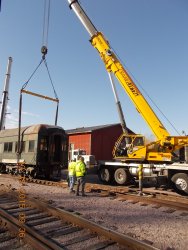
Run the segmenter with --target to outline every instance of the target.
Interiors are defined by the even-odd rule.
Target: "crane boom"
[[[117,58],[117,57],[110,47],[109,43],[105,38],[102,33],[97,30],[80,5],[78,1],[68,0],[72,8],[88,32],[91,37],[91,42],[93,46],[97,49],[101,57],[105,64],[106,68],[109,72],[113,72],[135,105],[137,110],[143,117],[157,138],[158,139],[164,138],[169,135],[168,131],[166,130],[164,126],[153,111],[137,87],[134,83],[131,78]]]
[[[12,64],[12,57],[10,57],[8,58],[7,71],[5,81],[3,94],[1,106],[0,117],[0,130],[6,129],[5,128],[5,123],[7,108],[8,100],[9,88],[10,80],[10,76]]]
[[[136,152],[129,151],[127,158],[138,160],[157,161],[171,161],[172,155],[171,153],[177,149],[181,148],[183,146],[188,145],[188,137],[184,136],[171,136],[150,106],[123,66],[116,55],[112,50],[109,43],[105,38],[103,34],[97,30],[83,9],[80,5],[78,0],[68,0],[69,6],[75,13],[89,34],[90,36],[90,41],[93,47],[96,48],[99,54],[105,65],[107,71],[113,73],[116,77],[134,104],[137,110],[142,116],[158,140],[148,145],[143,145],[137,146]],[[116,146],[121,143],[125,136],[123,134],[118,140]],[[117,158],[116,153],[116,148],[113,154]],[[131,138],[132,142],[136,138]]]

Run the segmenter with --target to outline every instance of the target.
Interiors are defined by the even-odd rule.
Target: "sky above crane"
[[[170,133],[174,135],[183,131],[188,135],[188,120],[187,115],[188,100],[187,96],[188,88],[188,34],[187,30],[188,16],[188,0],[160,0],[156,1],[146,0],[97,0],[93,1],[81,0],[81,4],[96,28],[104,34],[113,49],[123,63],[137,85]],[[51,76],[60,102],[59,109],[58,125],[68,129],[106,124],[119,123],[119,119],[108,75],[106,70],[97,52],[90,44],[88,34],[75,15],[70,9],[66,0],[51,1],[51,7],[48,40],[48,53],[46,58]],[[40,61],[42,56],[40,51],[42,44],[44,1],[32,0],[20,0],[14,1],[2,1],[0,16],[0,84],[2,92],[6,72],[7,62],[10,55],[13,59],[10,84],[8,111],[6,122],[6,128],[18,127],[19,92],[23,85],[28,79]],[[23,126],[40,123],[54,124],[55,119],[56,105],[52,102],[23,94],[22,121]],[[119,83],[115,82],[128,127],[132,130],[150,137],[152,133],[142,118],[138,113]],[[54,98],[54,94],[45,66],[41,65],[27,86],[27,90]],[[176,132],[150,100],[150,98],[165,115],[177,130]]]

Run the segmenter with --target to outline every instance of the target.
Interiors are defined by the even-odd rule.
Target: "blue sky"
[[[97,29],[102,32],[133,77],[138,87],[142,87],[180,133],[184,130],[188,134],[188,118],[187,114],[188,98],[188,0],[82,0],[81,4]],[[51,76],[60,101],[58,124],[66,129],[115,123],[119,122],[117,111],[107,72],[97,52],[89,42],[89,35],[75,15],[69,8],[67,0],[53,0],[51,6],[47,61]],[[9,94],[8,113],[6,123],[7,128],[18,126],[19,92],[22,86],[26,82],[41,59],[41,55],[44,0],[2,0],[2,6],[0,17],[0,88],[2,92],[4,83],[8,58],[10,55],[13,59]],[[56,104],[51,102],[27,95],[23,95],[23,108],[22,125],[42,123],[54,124]],[[118,92],[128,127],[134,131],[150,137],[152,133],[131,102],[118,82],[116,82]],[[42,65],[27,86],[27,90],[54,97],[53,90],[44,65]],[[171,126],[158,111],[152,106],[169,132],[173,135],[178,135]]]

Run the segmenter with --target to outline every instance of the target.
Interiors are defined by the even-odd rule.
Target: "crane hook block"
[[[45,60],[45,55],[47,54],[48,50],[46,46],[42,46],[41,51],[43,60],[44,58]]]

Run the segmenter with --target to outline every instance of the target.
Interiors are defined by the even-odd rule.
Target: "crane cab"
[[[113,150],[113,157],[116,159],[128,161],[129,160],[135,159],[135,161],[137,160],[141,161],[140,160],[144,161],[146,156],[145,137],[141,135],[130,135],[122,134],[119,138]]]

